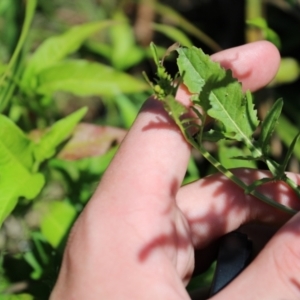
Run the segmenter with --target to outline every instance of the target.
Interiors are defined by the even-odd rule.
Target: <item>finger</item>
[[[242,295],[243,299],[300,299],[300,281],[299,277],[300,267],[300,252],[299,248],[300,230],[300,215],[299,213],[278,231],[247,269],[213,299],[238,299],[237,295]]]
[[[174,195],[181,183],[186,171],[186,168],[190,153],[190,148],[184,140],[176,125],[165,112],[160,102],[150,98],[145,104],[117,154],[106,175],[106,181],[111,189],[114,189],[115,184],[122,185],[122,190],[128,193],[128,198],[131,198],[133,193],[152,193],[158,190],[160,194],[169,195]],[[244,88],[257,88],[273,78],[279,58],[278,53],[270,43],[264,42],[259,42],[230,49],[214,55],[213,59],[220,62],[224,66],[232,68],[234,73],[244,85]],[[183,88],[178,90],[177,99],[185,104],[189,103],[189,93]],[[262,73],[262,63],[265,67]],[[268,60],[264,59],[268,53]],[[259,85],[256,81],[260,81]]]
[[[260,41],[229,49],[212,55],[213,60],[221,62],[221,64],[224,68],[233,70],[233,76],[239,79],[242,83],[244,91],[249,90],[254,91],[263,87],[273,79],[279,67],[280,59],[280,55],[278,50],[272,43],[265,41]]]
[[[277,225],[281,225],[292,216],[266,204],[250,195],[246,195],[243,190],[223,175],[219,174],[215,174],[181,188],[177,195],[177,202],[179,207],[183,212],[187,219],[191,230],[194,246],[198,248],[203,248],[213,240],[233,230],[237,229],[241,225],[248,222],[262,222]],[[300,202],[296,194],[283,182],[272,182],[257,188],[260,192],[277,202],[292,208],[296,210],[300,210]],[[249,169],[238,169],[234,171],[235,175],[247,184],[251,184],[255,180],[270,176],[269,172]],[[300,182],[300,175],[288,174],[298,185]]]

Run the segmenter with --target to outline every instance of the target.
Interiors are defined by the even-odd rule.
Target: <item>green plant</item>
[[[14,290],[14,281],[18,274],[11,274],[15,264],[25,266],[23,277],[26,281],[26,285],[21,291],[25,289],[39,299],[47,298],[57,274],[57,267],[60,262],[67,234],[72,224],[90,197],[99,179],[112,158],[125,131],[117,128],[79,123],[89,110],[85,105],[69,114],[60,112],[57,106],[57,94],[62,93],[78,97],[101,96],[102,101],[119,108],[122,118],[115,123],[129,128],[138,111],[138,106],[131,101],[127,94],[134,93],[136,98],[144,98],[149,88],[142,80],[109,65],[80,57],[79,50],[92,35],[119,24],[112,20],[89,22],[75,26],[61,34],[47,38],[29,54],[28,40],[37,5],[37,0],[27,0],[25,8],[25,16],[19,39],[8,62],[3,61],[0,70],[0,153],[2,158],[0,162],[1,174],[0,187],[1,191],[0,202],[0,237],[5,236],[4,247],[0,240],[1,274],[0,291],[1,299],[13,299],[12,293],[18,292],[18,299],[34,299],[29,294]],[[24,231],[20,237],[22,246],[19,250],[9,246],[8,224],[11,219]],[[38,224],[29,225],[31,217],[26,221],[26,215],[37,214],[39,219]],[[10,3],[6,2],[5,10],[10,8]],[[59,186],[57,195],[55,184]]]
[[[259,124],[251,93],[249,91],[243,94],[241,85],[232,75],[231,71],[223,69],[219,64],[211,61],[201,50],[194,47],[188,48],[183,48],[176,45],[171,47],[170,51],[176,50],[178,54],[177,64],[180,72],[173,78],[169,75],[163,65],[164,58],[159,60],[154,44],[150,44],[157,69],[157,76],[155,85],[148,80],[155,94],[156,98],[162,101],[165,109],[177,124],[187,141],[195,148],[217,169],[244,190],[246,194],[251,194],[268,204],[290,213],[296,213],[293,209],[279,204],[256,190],[258,186],[271,181],[285,181],[300,197],[300,190],[298,185],[286,176],[285,171],[287,165],[299,138],[300,133],[296,134],[290,146],[282,163],[278,163],[269,156],[269,143],[282,110],[283,103],[282,98],[276,101],[261,124],[261,131],[259,137],[254,139],[253,135]],[[226,139],[235,142],[242,143],[243,147],[235,159],[243,160],[262,161],[267,165],[273,177],[258,180],[248,186],[212,156],[202,145],[205,140],[216,142]],[[191,108],[196,117],[183,118],[184,114],[188,114],[188,109],[175,100],[175,93],[181,81],[187,86],[191,95],[192,104]],[[213,118],[214,127],[207,130],[205,126],[207,117]]]
[[[114,155],[122,138],[134,120],[143,102],[150,93],[150,89],[141,78],[141,69],[151,70],[148,41],[155,39],[159,58],[163,56],[167,46],[174,41],[190,48],[194,43],[211,51],[218,51],[223,47],[212,33],[206,34],[206,29],[220,25],[214,18],[215,6],[209,14],[209,20],[204,20],[196,14],[196,22],[188,13],[187,7],[180,11],[178,1],[167,7],[166,1],[113,1],[83,0],[42,0],[36,1],[0,0],[0,154],[0,192],[0,299],[47,299],[56,278],[69,229],[90,198],[98,182]],[[274,129],[284,147],[290,145],[297,134],[298,110],[295,106],[298,88],[296,84],[290,97],[285,93],[285,112],[279,118],[280,125]],[[218,142],[218,157],[223,166],[256,166],[256,160],[233,160],[221,155],[230,152],[232,157],[244,155],[243,150],[227,138]],[[298,58],[291,54],[282,61],[282,68],[272,86],[273,90],[299,78]],[[211,169],[201,156],[191,156],[184,184],[210,173]],[[249,19],[265,16],[267,22],[262,25],[259,33],[272,40],[275,36],[268,28],[284,27],[288,23],[279,18],[261,14],[247,15]],[[147,33],[142,41],[136,35],[139,18],[136,12],[141,5],[146,5],[149,17],[145,26]],[[283,51],[297,45],[298,36],[292,29],[297,26],[291,23],[286,34],[280,36]],[[299,144],[295,144],[293,162],[297,166],[300,156]],[[171,100],[168,104],[169,111],[183,109]],[[201,14],[200,3],[209,3],[210,1],[190,1]],[[172,95],[175,91],[169,86],[170,77],[164,82]],[[267,2],[256,1],[256,6],[265,8]],[[165,58],[165,65],[170,64],[171,56]],[[245,30],[236,26],[234,31]],[[295,23],[297,18],[289,18]],[[290,6],[291,13],[295,6]],[[162,65],[161,74],[165,73]],[[287,91],[293,90],[289,85]]]

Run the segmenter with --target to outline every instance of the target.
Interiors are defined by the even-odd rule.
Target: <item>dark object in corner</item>
[[[252,243],[245,234],[235,231],[226,235],[221,238],[220,243],[217,260],[217,263],[213,281],[210,293],[210,296],[213,296],[233,280],[248,264],[250,262],[252,250]]]

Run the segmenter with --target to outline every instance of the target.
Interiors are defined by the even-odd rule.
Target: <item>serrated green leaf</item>
[[[63,202],[59,201],[55,201],[50,204],[48,208],[48,212],[44,215],[41,224],[41,231],[44,236],[51,245],[52,247],[57,248],[68,231],[73,222],[76,215],[76,210],[72,205],[65,201]]]
[[[258,124],[257,114],[253,104],[252,99],[248,94],[247,98],[242,92],[241,85],[236,79],[232,77],[232,71],[223,69],[219,64],[214,62],[199,49],[193,47],[189,49],[181,47],[178,51],[179,54],[178,61],[179,70],[185,84],[191,93],[200,93],[199,97],[201,106],[208,114],[208,115],[222,123],[224,130],[223,134],[231,138],[234,136],[236,140],[245,142],[252,146],[251,137]]]
[[[271,108],[264,119],[261,126],[261,132],[258,141],[259,146],[261,147],[262,151],[265,155],[268,153],[269,143],[272,135],[278,122],[279,117],[281,113],[283,105],[283,101],[280,97],[274,104]]]
[[[56,122],[42,137],[38,144],[35,145],[34,150],[34,155],[36,160],[38,164],[51,157],[54,155],[57,147],[59,145],[70,136],[78,122],[83,118],[87,111],[87,107],[84,107],[62,119]]]
[[[70,60],[61,62],[49,68],[42,71],[37,77],[39,82],[39,86],[37,90],[38,93],[46,95],[51,95],[57,91],[66,91],[81,96],[93,95],[108,96],[114,96],[120,93],[134,93],[147,90],[148,86],[143,82],[125,73],[99,63],[90,62],[82,60]]]
[[[23,196],[28,199],[32,199],[37,196],[44,184],[44,178],[42,174],[38,173],[32,173],[33,163],[33,158],[32,154],[33,148],[33,144],[17,126],[9,119],[3,115],[0,115],[0,167],[1,171],[0,184],[0,226],[6,217],[9,215],[16,205],[19,198]]]
[[[195,47],[190,48],[178,48],[177,51],[179,55],[177,60],[177,64],[184,83],[192,94],[199,94],[201,91],[205,83],[205,79],[203,75],[199,71],[198,69],[204,69],[209,71],[207,65],[209,62],[209,57],[204,55],[202,50],[200,55]]]
[[[32,89],[36,88],[37,82],[34,77],[41,72],[41,71],[50,67],[64,58],[68,55],[76,51],[88,37],[94,34],[100,30],[105,28],[113,24],[113,21],[104,21],[89,23],[73,27],[68,31],[63,34],[49,38],[41,44],[32,56],[24,72],[22,80],[22,84],[24,88],[28,88],[27,85]]]

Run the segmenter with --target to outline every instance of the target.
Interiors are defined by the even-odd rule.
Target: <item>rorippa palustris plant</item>
[[[284,159],[280,164],[270,157],[270,141],[283,107],[283,101],[280,97],[273,105],[262,122],[259,121],[250,91],[244,93],[240,82],[232,76],[232,72],[221,67],[219,63],[213,62],[202,50],[195,47],[187,48],[175,44],[170,47],[163,58],[159,59],[155,46],[152,42],[150,46],[157,69],[154,83],[149,80],[145,73],[145,78],[152,87],[155,97],[163,103],[165,109],[175,122],[188,142],[196,149],[219,171],[244,190],[245,194],[250,194],[272,206],[292,214],[297,211],[276,202],[258,191],[256,187],[271,181],[283,181],[294,190],[300,198],[300,187],[284,173],[299,137],[300,133],[297,134],[289,147]],[[249,185],[245,183],[224,166],[204,148],[203,141],[217,142],[224,139],[234,141],[244,145],[249,150],[247,154],[236,157],[234,159],[261,161],[266,164],[272,176],[257,180]],[[190,118],[182,117],[188,113],[187,108],[175,100],[176,91],[182,81],[191,94],[191,108],[195,116]],[[163,64],[165,57],[172,51],[176,51],[178,55],[177,59],[178,73],[173,77],[168,73]],[[208,118],[213,120],[213,126],[208,128],[205,125]],[[260,125],[260,135],[254,139],[253,134]],[[195,130],[190,130],[192,126]]]

